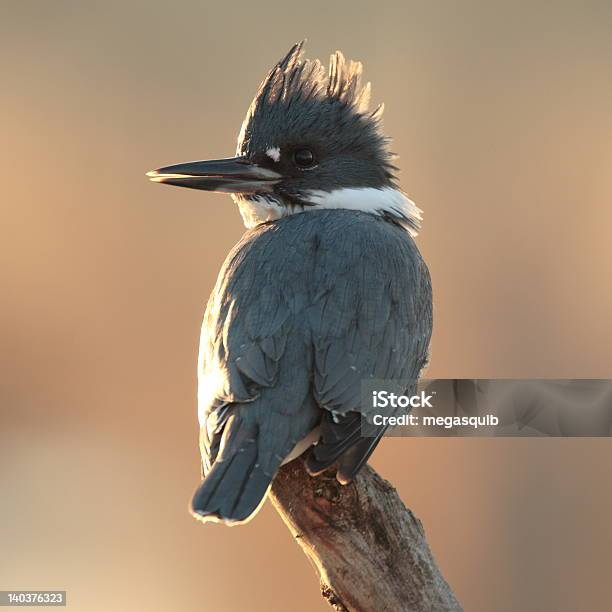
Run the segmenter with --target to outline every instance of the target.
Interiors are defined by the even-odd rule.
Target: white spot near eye
[[[279,162],[280,158],[280,148],[278,147],[271,147],[266,150],[266,155],[276,162]]]

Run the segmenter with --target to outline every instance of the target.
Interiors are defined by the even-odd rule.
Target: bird
[[[281,465],[301,455],[311,477],[333,469],[339,484],[350,484],[387,430],[366,420],[372,409],[361,401],[362,381],[405,380],[412,391],[427,362],[432,328],[432,292],[429,271],[414,241],[421,224],[421,211],[399,188],[395,159],[382,128],[383,105],[370,109],[370,83],[363,84],[361,62],[347,60],[339,50],[331,55],[327,71],[321,62],[304,58],[303,41],[296,45],[271,69],[259,87],[239,131],[236,157],[169,165],[147,173],[152,182],[232,195],[247,230],[224,262],[204,313],[198,360],[198,397],[199,443],[202,460],[202,479],[189,508],[196,519],[235,525],[249,521],[260,508]]]

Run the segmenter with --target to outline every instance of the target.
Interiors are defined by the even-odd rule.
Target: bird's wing
[[[318,417],[310,382],[312,351],[305,338],[301,314],[308,300],[303,277],[305,268],[312,259],[309,242],[297,239],[290,227],[261,226],[248,232],[228,255],[208,304],[202,328],[200,350],[198,403],[201,428],[201,448],[205,474],[209,470],[218,453],[225,425],[231,416],[254,425],[260,439],[267,440],[260,448],[259,465],[270,465],[269,471],[275,470],[274,464],[279,456],[283,459],[292,449],[316,424]]]
[[[314,344],[314,397],[324,410],[321,426],[321,440],[313,450],[308,461],[309,469],[315,474],[339,460],[338,478],[342,481],[349,481],[368,458],[384,432],[383,427],[372,427],[362,430],[362,416],[368,409],[361,402],[361,382],[368,379],[391,379],[412,381],[414,385],[426,362],[432,324],[431,285],[428,271],[413,241],[404,230],[385,221],[371,217],[364,219],[354,215],[340,227],[327,227],[321,240],[315,272],[316,298],[307,312]]]

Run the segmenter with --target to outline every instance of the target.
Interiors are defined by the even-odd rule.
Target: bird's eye
[[[311,167],[315,165],[315,158],[313,153],[310,149],[306,148],[302,148],[294,151],[294,161],[296,165],[302,168],[307,168]]]

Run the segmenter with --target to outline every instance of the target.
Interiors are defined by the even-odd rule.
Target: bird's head
[[[239,206],[247,228],[297,212],[327,208],[351,209],[382,215],[402,225],[414,235],[420,226],[420,210],[405,196],[396,183],[393,155],[388,150],[389,139],[383,134],[381,124],[382,106],[369,110],[370,85],[361,83],[361,63],[346,60],[340,52],[332,54],[327,72],[319,61],[302,59],[302,43],[297,43],[268,74],[262,83],[248,111],[238,138],[237,157],[227,159],[190,162],[161,168],[148,174],[152,181],[197,189],[230,193]]]

